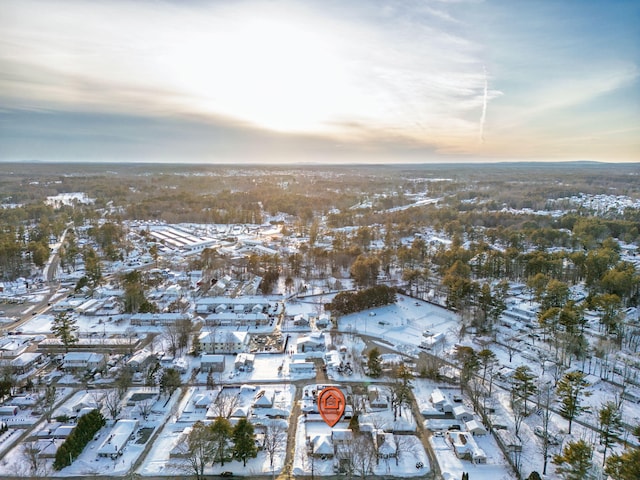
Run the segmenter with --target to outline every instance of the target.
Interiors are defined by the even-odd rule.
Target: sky
[[[640,2],[633,0],[297,0],[135,0],[1,0],[0,5],[0,161],[56,161],[242,163],[316,162],[331,163],[381,163],[586,160],[616,162],[640,162]]]

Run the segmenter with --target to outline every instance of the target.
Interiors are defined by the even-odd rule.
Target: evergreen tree
[[[591,466],[592,448],[582,439],[575,442],[571,442],[566,445],[560,454],[554,455],[552,461],[556,466],[556,472],[561,475],[564,480],[584,480]]]
[[[622,412],[619,404],[612,401],[607,401],[600,409],[598,413],[599,426],[600,442],[604,447],[603,456],[603,466],[605,465],[607,452],[609,448],[618,443],[618,436],[622,431]]]
[[[176,369],[172,368],[168,368],[163,370],[162,376],[160,382],[160,390],[166,393],[170,397],[174,392],[178,388],[182,385],[182,381],[179,373]]]
[[[375,377],[379,377],[382,372],[382,367],[380,351],[377,347],[375,347],[369,351],[368,356],[367,365],[368,371],[370,376]]]
[[[571,434],[572,420],[582,413],[590,411],[588,407],[582,405],[582,396],[590,396],[590,392],[584,391],[591,384],[586,380],[586,376],[582,371],[567,372],[558,383],[557,391],[560,401],[560,412],[561,416],[569,421],[569,428],[568,433]]]
[[[620,454],[615,454],[606,459],[605,473],[610,476],[613,480],[638,480],[640,477],[640,448],[634,447],[629,447],[627,450]]]
[[[515,401],[516,397],[522,397],[524,400],[525,415],[527,411],[527,399],[538,390],[534,381],[536,377],[527,365],[522,365],[517,367],[512,377],[512,389],[511,393],[512,397],[512,401]]]
[[[211,442],[213,463],[220,463],[223,467],[226,460],[227,462],[231,452],[231,448],[229,441],[232,435],[232,428],[228,419],[218,416],[210,427],[211,431]]]
[[[246,462],[248,458],[256,458],[258,451],[255,441],[254,426],[245,418],[241,418],[233,429],[234,457],[243,460],[243,466],[246,466]]]
[[[67,312],[59,312],[54,318],[51,330],[54,335],[61,341],[65,348],[65,352],[69,352],[69,347],[78,342],[78,339],[75,334],[78,328],[74,319],[69,316]]]
[[[86,246],[83,252],[83,257],[85,264],[85,271],[91,288],[95,288],[99,285],[102,280],[102,275],[101,262],[99,257],[95,250],[90,246]]]
[[[473,348],[466,346],[459,346],[456,350],[456,357],[460,364],[460,383],[461,391],[478,371],[480,367],[480,361],[477,354]]]

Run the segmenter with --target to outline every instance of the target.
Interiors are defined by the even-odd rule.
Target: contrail
[[[486,66],[483,65],[484,77],[484,89],[482,110],[479,129],[480,131],[480,142],[483,143],[484,141],[484,127],[486,119],[487,106],[488,96],[488,80]]]

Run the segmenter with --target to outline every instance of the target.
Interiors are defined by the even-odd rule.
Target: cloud
[[[594,58],[585,57],[577,25],[592,20],[582,14],[546,17],[557,9],[555,2],[541,2],[543,7],[514,7],[512,2],[344,0],[200,2],[38,0],[0,3],[0,104],[17,119],[16,111],[64,116],[69,133],[83,119],[100,117],[138,119],[130,125],[140,139],[158,131],[154,124],[175,127],[178,138],[196,138],[192,154],[237,149],[238,155],[258,152],[241,144],[254,142],[266,150],[304,155],[304,142],[322,155],[340,154],[413,155],[516,155],[567,143],[554,137],[553,129],[568,138],[591,137],[597,123],[579,123],[585,111],[614,123],[630,117],[630,105],[615,95],[638,84],[637,60],[623,49],[598,50]],[[217,146],[206,140],[206,130],[230,135],[229,148],[225,150],[223,137],[215,135]],[[130,139],[110,121],[104,126],[131,148]],[[615,108],[598,101],[604,97],[615,99]],[[608,33],[601,35],[615,47],[618,40]],[[80,123],[75,128],[86,139],[85,125]],[[50,122],[39,123],[41,130],[52,127]],[[25,115],[23,128],[30,131]]]
[[[484,143],[484,128],[486,120],[487,107],[488,99],[488,81],[486,67],[483,67],[484,75],[485,75],[483,95],[482,110],[480,121],[480,141]]]
[[[430,7],[424,10],[435,20],[425,23],[402,11],[382,25],[377,20],[355,21],[356,14],[376,12],[365,4],[358,4],[343,18],[337,17],[335,4],[325,12],[321,3],[309,3],[307,8],[288,3],[240,2],[231,5],[104,2],[99,4],[68,1],[52,2],[22,1],[12,7],[4,19],[0,63],[6,73],[0,79],[0,88],[13,108],[64,108],[119,113],[220,115],[277,132],[314,133],[344,138],[353,132],[337,127],[352,122],[369,126],[373,133],[383,129],[402,131],[405,137],[431,144],[450,129],[457,129],[456,134],[472,138],[474,126],[466,117],[482,104],[482,77],[475,44],[461,32],[447,28],[456,20],[444,10]]]

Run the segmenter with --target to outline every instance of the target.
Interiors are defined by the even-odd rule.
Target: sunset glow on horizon
[[[0,4],[0,97],[1,103],[0,160],[253,162],[331,161],[376,162],[551,160],[640,161],[639,5],[634,1],[594,2],[444,1],[408,2],[366,1],[256,1],[218,2],[196,1],[82,2],[73,0],[25,1]]]

